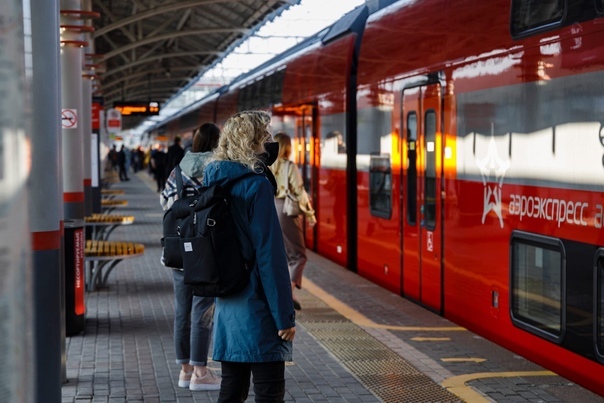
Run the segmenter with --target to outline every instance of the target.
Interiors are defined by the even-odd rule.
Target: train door
[[[301,115],[297,118],[296,125],[296,135],[293,143],[294,151],[293,149],[294,158],[301,172],[305,188],[310,198],[314,208],[317,209],[317,203],[316,164],[315,164],[317,152],[316,148],[319,143],[316,139],[316,108],[310,106],[301,108]],[[304,220],[304,231],[306,244],[307,248],[316,251],[316,227],[312,228],[307,225],[306,220]]]
[[[403,165],[402,200],[401,222],[402,226],[402,289],[405,296],[412,299],[433,310],[440,312],[442,308],[442,255],[441,246],[442,232],[441,209],[441,157],[442,137],[441,120],[442,108],[440,84],[433,84],[424,86],[405,89],[403,93],[402,115],[406,149],[402,157],[407,159]]]

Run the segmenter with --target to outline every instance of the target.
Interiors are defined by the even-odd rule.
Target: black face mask
[[[259,158],[263,161],[266,166],[272,165],[276,160],[278,156],[279,150],[279,142],[268,142],[264,144],[265,152],[259,155]]]

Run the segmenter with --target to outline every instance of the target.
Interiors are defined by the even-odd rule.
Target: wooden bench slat
[[[85,258],[88,263],[89,271],[86,281],[90,291],[94,290],[96,285],[104,286],[110,273],[115,266],[124,259],[139,256],[144,253],[144,245],[140,243],[116,241],[87,240],[85,244]],[[103,274],[105,267],[107,272]]]

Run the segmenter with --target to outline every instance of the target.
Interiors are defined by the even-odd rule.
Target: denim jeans
[[[280,403],[284,402],[285,390],[285,365],[284,361],[255,363],[249,363],[227,362],[221,361],[222,379],[218,402],[221,403],[245,402],[248,396],[250,383],[250,374],[254,383],[255,402],[260,403]]]
[[[199,366],[207,366],[207,361],[212,332],[214,309],[214,298],[193,296],[192,288],[184,283],[184,275],[183,271],[177,270],[172,270],[175,300],[174,335],[174,339],[176,354],[176,362],[179,364],[188,364]]]

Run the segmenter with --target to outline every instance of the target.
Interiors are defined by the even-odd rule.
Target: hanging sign
[[[114,109],[109,109],[107,112],[107,121],[106,119],[107,126],[107,130],[112,133],[120,132],[122,127],[122,118],[121,114],[118,110]]]

